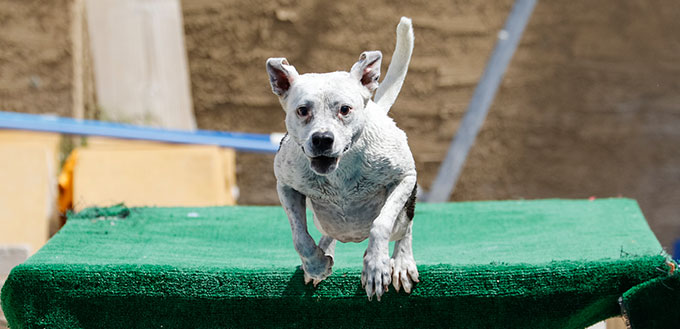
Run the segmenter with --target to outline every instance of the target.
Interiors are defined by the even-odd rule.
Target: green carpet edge
[[[37,283],[47,291],[55,289],[72,294],[86,295],[110,286],[118,286],[120,281],[143,286],[161,278],[168,287],[157,292],[160,296],[230,298],[278,298],[298,295],[303,292],[317,298],[364,298],[363,291],[359,287],[360,269],[338,269],[315,289],[303,284],[302,272],[299,266],[289,268],[248,270],[220,267],[176,267],[164,265],[23,264],[13,269],[3,289],[3,300],[11,298],[4,290],[14,286],[29,290],[31,285]],[[535,282],[548,277],[552,278],[551,284],[559,283],[565,290],[552,290],[556,293],[582,291],[583,287],[613,286],[623,283],[627,290],[639,284],[665,276],[661,270],[665,265],[666,255],[607,259],[586,263],[575,261],[557,261],[538,266],[534,264],[499,264],[454,266],[446,264],[419,266],[421,281],[410,296],[428,298],[465,296],[488,297],[519,295],[527,296],[544,294],[538,290],[552,288]],[[149,293],[141,289],[131,290],[109,289],[111,295],[143,295]],[[461,287],[461,283],[483,282],[479,284]],[[23,284],[27,278],[38,278],[27,285]],[[641,273],[636,276],[630,273]]]

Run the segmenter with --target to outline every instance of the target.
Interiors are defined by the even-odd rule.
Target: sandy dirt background
[[[34,113],[50,113],[70,117],[72,109],[72,90],[71,81],[73,69],[71,56],[69,4],[70,0],[37,1],[7,0],[0,0],[0,110]]]
[[[680,234],[680,33],[680,8],[675,0],[539,1],[478,139],[470,154],[452,200],[617,197],[637,198],[656,235],[667,249]],[[195,0],[182,2],[195,112],[199,128],[265,133],[284,131],[284,114],[269,87],[264,65],[266,58],[285,56],[301,73],[348,70],[363,50],[383,50],[383,75],[389,63],[395,40],[394,29],[401,15],[413,17],[416,43],[410,70],[400,96],[390,113],[407,135],[417,163],[420,184],[428,189],[459,123],[513,1],[432,0],[428,1],[337,1],[285,0],[273,1]],[[0,110],[69,115],[71,110],[71,58],[69,52],[69,0],[0,0]],[[271,155],[239,154],[237,161],[241,204],[277,204]]]

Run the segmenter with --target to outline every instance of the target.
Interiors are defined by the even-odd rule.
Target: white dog
[[[382,85],[378,86],[382,54],[378,51],[365,51],[349,72],[313,73],[300,75],[284,58],[269,58],[266,64],[273,92],[277,95],[286,114],[285,121],[288,133],[282,141],[274,166],[280,200],[290,221],[295,249],[300,255],[306,283],[312,282],[315,286],[331,274],[336,240],[343,242],[360,242],[368,238],[369,242],[364,258],[361,280],[369,299],[376,294],[379,301],[391,282],[398,292],[401,286],[409,294],[414,283],[418,281],[418,273],[412,251],[412,220],[415,206],[416,180],[415,164],[404,133],[387,114],[396,99],[406,75],[413,47],[413,32],[410,19],[403,17],[397,28],[397,42],[392,61]],[[315,225],[323,235],[318,246],[308,232],[305,209],[308,198],[313,211]],[[389,241],[396,241],[391,259],[389,258]],[[375,102],[370,99],[375,90]]]

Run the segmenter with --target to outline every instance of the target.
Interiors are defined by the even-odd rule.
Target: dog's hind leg
[[[397,292],[403,287],[406,293],[410,293],[412,288],[413,284],[419,282],[419,275],[413,255],[412,246],[412,220],[410,222],[403,238],[395,242],[393,254],[390,261],[392,269],[392,283]],[[401,216],[405,216],[405,212],[402,212]]]
[[[333,259],[335,250],[336,240],[329,236],[325,235],[323,235],[320,240],[318,245],[324,252],[325,256],[330,257]]]
[[[324,252],[325,256],[329,257],[334,260],[334,254],[335,250],[336,240],[328,235],[324,230],[315,213],[313,211],[313,217],[314,223],[316,227],[322,235],[321,239],[319,240],[318,247]],[[307,202],[308,207],[314,211],[313,203]]]

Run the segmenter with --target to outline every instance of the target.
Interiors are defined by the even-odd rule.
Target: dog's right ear
[[[293,82],[299,75],[295,68],[289,64],[286,58],[269,58],[266,63],[267,72],[268,72],[273,93],[281,97],[285,96]]]

